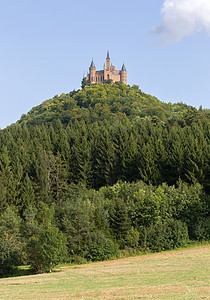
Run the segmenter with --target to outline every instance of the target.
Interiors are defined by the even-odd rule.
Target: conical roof
[[[121,70],[122,71],[127,71],[125,67],[124,62]]]
[[[95,63],[94,65],[93,58],[90,66],[90,68],[95,68]]]
[[[107,59],[110,59],[109,52],[108,50],[107,53]]]

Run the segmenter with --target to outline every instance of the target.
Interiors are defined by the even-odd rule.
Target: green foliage
[[[117,198],[114,202],[110,208],[109,213],[110,222],[110,226],[114,234],[115,238],[119,243],[121,247],[124,247],[126,238],[127,237],[127,233],[130,227],[130,221],[128,215],[128,210],[126,205],[122,198]]]
[[[154,252],[177,248],[178,247],[185,246],[189,240],[187,226],[180,221],[171,219],[170,221],[166,222],[160,222],[154,225],[150,225],[149,227],[142,229],[141,236],[141,242],[142,242],[141,246]]]
[[[86,77],[84,77],[81,83],[81,88],[84,89],[85,87],[86,85],[87,87],[87,81]]]
[[[53,225],[54,211],[54,205],[49,206],[46,203],[40,202],[37,208],[30,206],[24,211],[25,222],[22,225],[22,231],[24,235],[26,246],[27,260],[35,272],[50,272],[53,267],[57,264],[61,262],[65,261],[67,253],[66,240],[61,231],[57,227]]]
[[[4,276],[13,272],[14,268],[20,264],[24,255],[23,252],[23,246],[20,240],[20,219],[17,214],[14,208],[8,207],[5,211],[0,218],[0,276]]]
[[[29,206],[31,204],[29,203],[34,203],[35,198],[33,186],[31,181],[27,173],[25,177],[23,180],[22,187],[21,185],[20,192],[20,202],[19,207],[25,208]]]
[[[210,239],[210,218],[209,216],[205,219],[200,219],[196,225],[195,226],[195,236],[196,240],[201,241],[205,241],[203,240],[209,241]]]
[[[0,256],[1,267],[7,272],[21,261],[25,261],[30,257],[35,271],[48,270],[65,256],[65,240],[67,244],[68,260],[85,259],[102,260],[115,255],[116,245],[123,249],[141,249],[148,248],[153,251],[177,247],[186,243],[189,235],[190,240],[209,240],[210,147],[210,133],[209,110],[196,109],[181,103],[174,104],[161,102],[156,98],[144,93],[136,86],[131,87],[119,82],[112,84],[98,84],[85,86],[80,90],[57,96],[34,108],[18,122],[0,131]],[[8,228],[12,222],[13,231]],[[9,215],[8,224],[4,221]],[[49,249],[49,242],[54,246]]]
[[[26,115],[22,116],[20,122],[26,121],[29,124],[37,125],[41,123],[55,122],[58,117],[66,124],[71,120],[79,119],[77,120],[88,119],[93,122],[97,119],[103,120],[106,114],[106,120],[124,113],[130,120],[136,117],[145,118],[146,116],[157,117],[156,121],[160,120],[165,121],[169,119],[172,125],[175,121],[182,125],[189,125],[193,122],[197,122],[201,116],[205,118],[208,112],[207,110],[197,111],[196,109],[181,103],[173,104],[168,104],[160,102],[158,99],[150,95],[145,94],[136,86],[130,87],[120,82],[117,82],[113,84],[98,84],[87,86],[83,86],[83,90],[74,91],[67,94],[62,94],[44,102],[40,105],[34,108]]]
[[[107,260],[117,256],[118,254],[118,245],[116,244],[111,240],[107,238],[99,231],[90,234],[89,238],[88,236],[87,249],[84,257],[88,259],[88,260],[97,261]]]
[[[112,84],[113,80],[112,79],[108,79],[104,81],[106,82],[104,83],[108,84]]]
[[[131,248],[137,248],[139,244],[139,240],[140,236],[139,231],[132,226],[130,230],[127,233],[127,235],[125,239],[126,241],[126,245]]]
[[[42,230],[37,236],[31,238],[30,242],[28,244],[29,261],[31,265],[35,272],[51,272],[52,268],[56,265],[66,260],[67,252],[66,246],[66,242],[64,237],[57,227],[51,227]]]
[[[88,236],[93,228],[93,222],[92,218],[91,204],[89,200],[83,198],[79,195],[75,197],[69,193],[64,201],[61,205],[58,210],[59,226],[67,238],[67,242],[68,252],[70,256],[75,254],[82,256],[84,250],[87,243]]]
[[[17,182],[12,170],[11,161],[8,150],[6,146],[3,146],[1,150],[0,157],[0,198],[1,196],[0,209],[1,209],[5,208],[8,204],[10,205],[15,204],[15,200],[17,196]]]

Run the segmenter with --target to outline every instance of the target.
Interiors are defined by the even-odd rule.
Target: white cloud
[[[179,41],[185,37],[191,35],[195,34],[202,31],[206,31],[209,36],[210,34],[210,0],[165,0],[162,8],[161,13],[163,17],[162,22],[159,26],[153,28],[152,31],[158,38],[162,42],[175,42]]]

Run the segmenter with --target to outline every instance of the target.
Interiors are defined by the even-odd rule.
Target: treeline
[[[58,201],[70,183],[81,183],[90,188],[98,189],[103,186],[115,184],[119,180],[131,182],[141,180],[148,184],[157,185],[166,182],[170,185],[176,184],[179,179],[189,183],[199,182],[208,194],[210,181],[209,163],[210,159],[209,138],[209,124],[205,119],[194,123],[190,126],[181,127],[176,123],[172,125],[168,123],[154,122],[150,118],[139,119],[131,121],[125,116],[101,123],[88,123],[83,120],[71,122],[65,127],[58,118],[55,126],[41,125],[28,128],[25,123],[14,125],[0,132],[0,195],[1,199],[0,208],[13,204],[21,209],[25,207],[30,203],[45,199],[45,202],[51,202]]]
[[[14,271],[15,266],[29,262],[36,272],[50,271],[57,263],[65,261],[70,262],[80,262],[110,259],[119,255],[119,251],[123,249],[136,249],[158,251],[184,246],[191,240],[209,240],[210,231],[209,224],[209,201],[210,197],[204,194],[200,185],[196,184],[190,186],[180,181],[177,188],[163,184],[156,188],[141,182],[133,183],[119,182],[110,187],[102,187],[99,191],[87,189],[84,185],[70,185],[60,201],[51,204],[40,201],[29,204],[23,211],[21,217],[16,207],[8,206],[2,213],[0,219],[0,274],[3,276]]]
[[[51,269],[53,265],[63,260],[102,260],[118,255],[118,250],[133,248],[155,251],[177,247],[185,244],[189,240],[209,240],[210,149],[209,145],[210,135],[208,111],[197,110],[182,104],[164,104],[155,98],[142,93],[136,86],[131,87],[118,83],[111,85],[95,85],[87,87],[83,90],[54,98],[33,109],[18,122],[5,129],[0,131],[0,271],[3,275],[19,263],[30,263],[37,272]]]

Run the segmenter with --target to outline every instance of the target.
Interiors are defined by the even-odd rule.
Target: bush
[[[128,232],[126,238],[126,246],[133,248],[139,247],[138,246],[139,238],[139,234],[138,230],[134,229],[133,225],[130,230]]]
[[[203,219],[198,222],[195,227],[195,234],[196,240],[203,241],[201,240],[206,240],[206,241],[210,240],[210,217],[205,218],[207,219]]]
[[[16,212],[12,207],[8,207],[5,211],[0,218],[0,276],[4,276],[8,274],[12,274],[17,266],[21,263],[24,257],[23,248],[20,237],[20,219]]]
[[[172,219],[167,222],[160,222],[154,225],[152,225],[146,228],[142,228],[140,235],[143,242],[142,245],[141,243],[142,248],[146,248],[154,252],[177,248],[177,247],[184,246],[186,245],[189,239],[188,234],[188,230],[186,224],[178,220],[177,220]]]
[[[90,235],[88,241],[87,247],[87,251],[85,255],[85,258],[89,259],[87,260],[98,261],[107,260],[117,255],[118,253],[118,245],[116,244],[111,240],[107,238],[99,231],[91,234]]]
[[[51,227],[42,230],[36,237],[31,239],[27,247],[28,251],[29,261],[31,265],[35,272],[51,272],[52,268],[59,263],[65,261],[67,255],[66,242],[62,233],[57,227]]]

